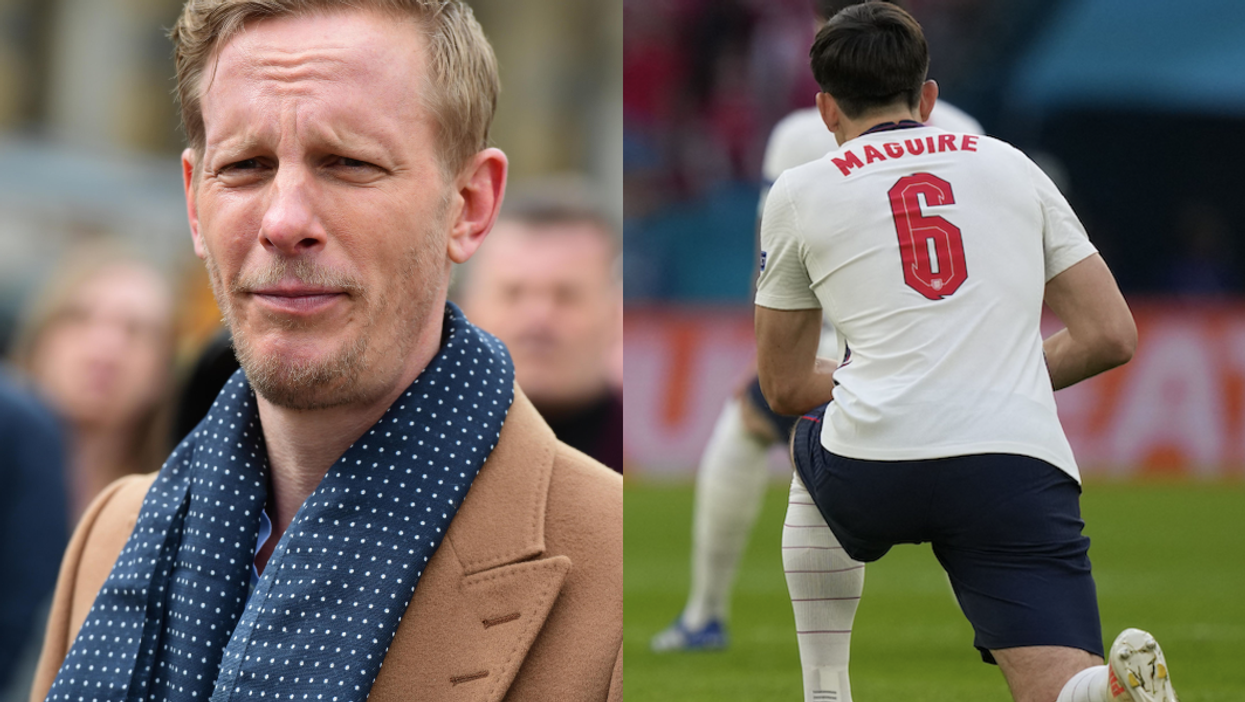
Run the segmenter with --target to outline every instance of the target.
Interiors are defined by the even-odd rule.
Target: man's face
[[[452,188],[440,171],[433,118],[421,100],[427,69],[426,44],[415,25],[365,11],[255,21],[222,47],[200,86],[206,145],[194,179],[188,174],[195,155],[188,151],[183,164],[196,251],[206,262],[216,298],[232,331],[239,358],[253,386],[268,402],[295,409],[314,409],[372,401],[387,393],[408,369],[414,345],[439,344],[441,305],[448,280],[447,217]]]
[[[558,230],[533,234],[528,224],[500,221],[489,242],[472,269],[464,297],[465,310],[474,323],[498,336],[509,348],[514,358],[518,383],[543,411],[568,409],[601,396],[608,388],[610,354],[617,340],[621,303],[620,291],[612,275],[611,247],[588,222],[550,225]]]

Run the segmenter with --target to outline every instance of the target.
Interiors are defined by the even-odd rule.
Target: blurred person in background
[[[559,439],[622,472],[622,396],[614,380],[617,345],[621,330],[622,289],[617,262],[619,254],[618,237],[606,218],[591,208],[547,198],[508,204],[486,244],[464,270],[458,291],[465,313],[481,327],[498,336],[509,348],[514,358],[518,381]]]
[[[74,524],[95,495],[111,482],[125,475],[157,469],[168,447],[164,412],[170,384],[173,349],[173,299],[165,279],[149,265],[117,249],[94,246],[73,253],[36,298],[18,332],[15,353],[15,364],[26,373],[32,385],[64,423],[67,441],[66,483],[69,523]]]
[[[55,583],[61,556],[68,538],[64,483],[64,447],[60,426],[51,412],[0,368],[0,568],[7,577],[0,578],[0,700],[25,699],[32,673],[47,602]]]

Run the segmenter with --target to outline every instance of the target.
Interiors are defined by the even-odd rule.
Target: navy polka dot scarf
[[[377,424],[345,452],[293,518],[248,600],[250,575],[267,488],[267,460],[253,392],[240,371],[230,380],[203,421],[171,455],[145,498],[134,530],[100,592],[46,699],[82,702],[110,700],[309,700],[339,702],[366,699],[419,580],[486,457],[494,448],[513,397],[514,371],[508,352],[498,340],[470,324],[455,305],[448,304],[441,351]]]

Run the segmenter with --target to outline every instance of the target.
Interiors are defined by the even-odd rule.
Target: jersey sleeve
[[[761,240],[760,271],[757,282],[756,305],[783,310],[813,309],[822,307],[811,288],[811,280],[805,266],[805,245],[799,233],[795,209],[788,192],[785,177],[780,177],[771,189],[766,199],[761,221]]]
[[[1043,242],[1045,266],[1045,280],[1049,281],[1063,271],[1097,252],[1080,221],[1062,194],[1051,180],[1037,165],[1030,161],[1029,165],[1032,178],[1041,202],[1043,217]]]

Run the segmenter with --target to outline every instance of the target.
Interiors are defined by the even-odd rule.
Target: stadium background
[[[1115,273],[1137,318],[1141,343],[1130,365],[1057,394],[1060,413],[1087,480],[1084,504],[1107,633],[1132,625],[1149,626],[1161,637],[1184,701],[1245,699],[1245,671],[1233,656],[1245,643],[1245,608],[1236,601],[1245,579],[1245,220],[1239,205],[1245,152],[1245,4],[1229,0],[909,0],[908,5],[927,30],[941,96],[979,119],[987,131],[1033,154],[1063,188]],[[770,458],[775,479],[736,585],[732,650],[723,654],[657,657],[647,651],[647,638],[674,618],[686,597],[692,474],[723,401],[748,374],[753,352],[749,282],[754,266],[754,221],[764,140],[773,124],[790,110],[810,105],[815,89],[805,55],[813,33],[807,0],[625,0],[624,87],[625,126],[627,559],[627,681],[633,700],[800,699],[798,658],[777,548],[789,470],[780,450]],[[897,549],[870,572],[853,642],[853,684],[858,699],[1004,699],[1002,678],[975,661],[970,635],[927,548]]]

